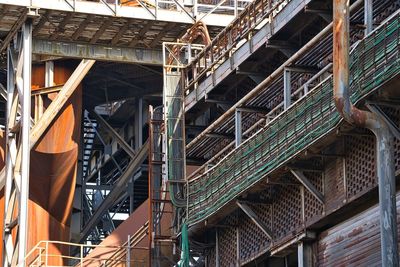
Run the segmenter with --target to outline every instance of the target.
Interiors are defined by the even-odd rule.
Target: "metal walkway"
[[[335,130],[341,119],[334,106],[332,99],[332,76],[329,76],[274,119],[266,126],[230,153],[215,166],[203,174],[189,181],[188,188],[189,199],[188,204],[188,224],[192,225],[204,220],[214,214],[241,194],[262,180],[269,174]],[[400,74],[400,57],[399,45],[400,11],[397,11],[390,19],[357,44],[350,54],[351,62],[350,66],[352,101],[357,103],[379,89],[384,83]]]

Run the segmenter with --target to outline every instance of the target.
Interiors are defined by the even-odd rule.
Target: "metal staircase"
[[[89,119],[88,114],[85,114],[83,122],[83,161],[82,165],[83,169],[83,177],[86,177],[88,173],[89,164],[90,156],[92,152],[95,137],[96,133],[95,128],[97,127],[97,123],[95,120]]]

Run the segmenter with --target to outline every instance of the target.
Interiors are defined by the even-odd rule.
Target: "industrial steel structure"
[[[399,266],[398,232],[400,196],[397,183],[400,171],[400,0],[0,0],[0,190],[1,265],[6,266],[203,266],[207,267],[252,266],[286,267],[347,266]]]

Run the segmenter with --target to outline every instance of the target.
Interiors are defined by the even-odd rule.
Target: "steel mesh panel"
[[[220,266],[232,267],[236,267],[237,239],[236,232],[237,218],[237,214],[232,214],[223,220],[223,224],[231,226],[232,227],[223,228],[218,230],[218,236],[219,240],[218,247],[219,245]]]
[[[274,198],[273,209],[273,230],[275,239],[280,239],[286,236],[290,233],[295,231],[302,225],[301,218],[302,209],[301,206],[301,198],[300,191],[298,186],[288,185],[278,185],[275,187],[276,193]]]
[[[209,250],[207,256],[207,265],[205,266],[212,267],[216,266],[216,253],[215,246],[214,248]]]
[[[349,136],[345,139],[346,159],[346,171],[347,193],[347,198],[351,199],[360,195],[377,185],[377,180],[375,168],[375,138],[372,136]]]
[[[319,218],[322,214],[324,208],[322,203],[320,202],[305,188],[304,191],[304,195],[305,221],[308,222],[313,219]],[[324,194],[323,183],[323,175],[322,173],[312,172],[304,172],[304,174],[308,179],[315,187],[318,191]]]
[[[335,160],[330,161],[326,164],[324,173],[325,179],[325,194],[326,206],[325,208],[327,212],[334,210],[339,206],[341,206],[346,197],[344,187],[345,187],[344,182],[344,171],[343,164],[344,158],[338,158]]]
[[[241,261],[246,261],[263,251],[269,247],[270,241],[268,238],[254,222],[247,216],[243,214],[240,218],[239,232],[240,238],[240,257]],[[270,205],[258,204],[248,204],[250,208],[254,211],[261,221],[270,229],[272,229],[272,209]]]

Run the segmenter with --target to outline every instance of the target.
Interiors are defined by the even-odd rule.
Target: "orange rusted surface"
[[[78,148],[80,137],[80,131],[82,108],[82,88],[79,86],[64,107],[55,121],[50,125],[48,130],[41,139],[38,144],[31,152],[30,177],[29,216],[29,229],[28,250],[42,240],[48,240],[69,241],[70,229],[70,222],[76,179]],[[72,73],[72,67],[63,62],[55,62],[54,71],[54,85],[59,85],[64,84]],[[32,67],[32,88],[40,88],[44,87],[44,65],[40,65]],[[48,106],[57,94],[55,93],[43,97],[44,109]],[[57,254],[68,255],[68,248],[58,248],[54,247],[49,250]],[[61,259],[50,259],[50,264],[59,264]]]
[[[130,217],[126,220],[105,239],[101,242],[100,246],[108,246],[110,247],[117,246],[115,247],[122,246],[126,243],[128,239],[128,235],[132,236],[136,233],[142,232],[139,230],[145,228],[145,225],[148,220],[148,212],[149,200],[147,200],[135,210],[130,216]],[[98,247],[91,252],[88,256],[86,260],[91,259],[92,263],[85,265],[91,267],[98,266],[98,262],[104,259],[114,258],[114,255],[118,249],[114,249]],[[136,248],[131,249],[132,255],[132,259],[136,261],[148,262],[148,250],[137,249],[140,247],[147,247],[148,245],[147,241],[148,237],[147,235],[147,231],[143,231],[146,233],[142,235],[139,234],[138,242]],[[118,266],[125,266],[125,263],[120,262],[123,264]],[[125,254],[122,258],[125,259]],[[132,266],[136,266],[134,263]]]
[[[4,131],[0,130],[0,171],[5,165],[5,144],[6,146],[5,139],[5,135]],[[4,218],[4,189],[3,189],[0,192],[0,237],[2,241]],[[3,242],[0,242],[0,260],[1,264],[3,261],[2,254],[3,256],[2,250],[3,252]]]
[[[141,7],[141,6],[138,1],[134,0],[122,0],[121,3],[122,6],[126,6]],[[146,6],[149,7],[153,7],[155,6],[147,1],[143,1]]]
[[[59,116],[49,127],[47,131],[36,146],[31,150],[30,177],[28,212],[28,252],[40,241],[47,240],[69,241],[70,231],[70,220],[76,179],[76,175],[82,107],[82,89],[80,85],[61,111]],[[63,62],[55,62],[54,75],[54,85],[63,85],[72,73],[72,67]],[[44,87],[44,65],[33,65],[32,70],[32,90]],[[4,166],[4,153],[5,143],[3,132],[0,132],[0,167]],[[68,248],[62,248],[50,245],[49,252],[53,254],[61,254],[68,255]],[[0,226],[3,230],[4,210],[3,192],[0,192]],[[56,93],[43,97],[45,109],[50,104]],[[61,259],[49,258],[49,264],[56,265],[62,265]]]
[[[128,235],[132,236],[131,240],[137,240],[136,245],[130,250],[131,260],[131,266],[148,266],[149,261],[148,242],[148,231],[146,227],[148,219],[149,200],[148,199],[143,203],[131,214],[129,218],[125,221],[103,241],[100,245],[109,247],[118,246],[123,246],[127,241]],[[98,266],[99,261],[103,259],[116,259],[119,257],[115,257],[115,252],[119,249],[115,249],[104,247],[98,247],[91,252],[86,258],[87,262],[84,266],[89,266],[91,267]],[[171,205],[166,205],[161,219],[162,229],[164,229],[163,236],[171,236],[170,228],[172,209]],[[172,258],[172,248],[171,244],[168,244],[162,248],[162,254]],[[121,258],[122,261],[115,265],[121,267],[126,265],[126,257],[124,253]],[[144,228],[144,234],[137,234],[142,232]]]

